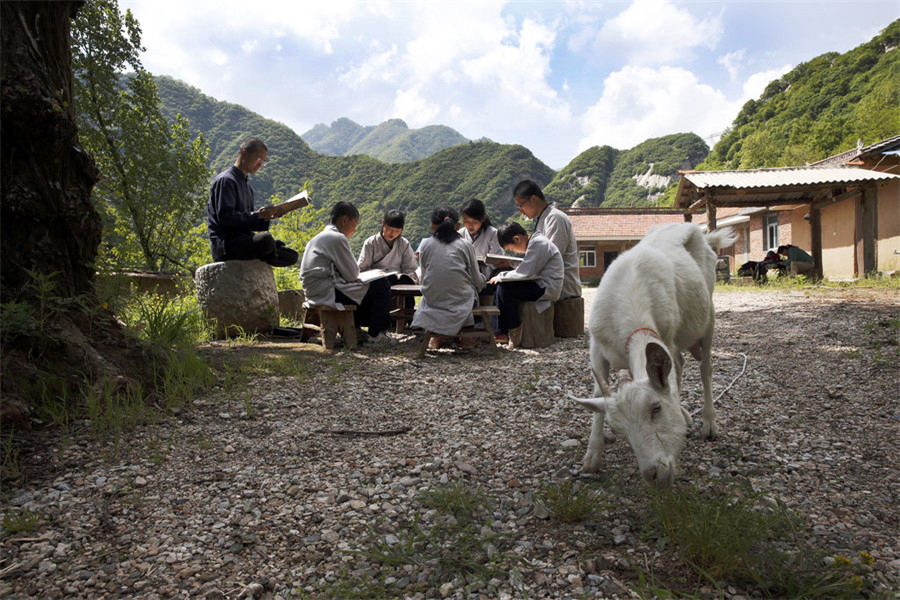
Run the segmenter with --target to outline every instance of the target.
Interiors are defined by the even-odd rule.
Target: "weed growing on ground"
[[[330,598],[391,598],[403,596],[413,589],[434,589],[449,582],[465,589],[467,594],[474,594],[478,591],[491,593],[489,581],[495,578],[505,581],[521,559],[510,550],[511,540],[509,536],[493,532],[489,526],[491,498],[479,488],[469,488],[460,482],[453,485],[424,492],[418,497],[422,505],[433,513],[427,525],[419,514],[404,523],[380,523],[372,527],[360,547],[352,552],[364,559],[369,566],[364,573],[344,570],[334,582],[322,590]],[[426,574],[414,580],[409,576]]]
[[[755,289],[760,291],[783,290],[838,289],[869,288],[892,289],[896,290],[900,289],[900,277],[885,277],[878,275],[847,281],[834,281],[826,279],[819,281],[813,281],[802,275],[794,275],[774,276],[770,274],[767,282],[749,285],[732,282],[726,283],[718,281],[715,285],[715,291],[751,291]]]
[[[18,479],[22,476],[19,460],[19,449],[13,436],[14,432],[11,431],[8,436],[2,438],[2,464],[0,464],[0,481],[7,480],[13,481]]]
[[[694,485],[685,484],[668,489],[653,489],[649,492],[645,534],[656,539],[660,551],[668,546],[676,551],[681,561],[700,578],[718,587],[724,582],[753,586],[769,597],[802,598],[825,597],[856,597],[863,586],[860,573],[844,565],[826,566],[824,552],[810,547],[799,538],[801,520],[788,512],[784,504],[753,491],[749,485],[737,487],[719,487],[702,490]]]
[[[553,520],[564,523],[576,523],[594,518],[609,507],[609,503],[601,496],[598,489],[582,485],[575,481],[568,479],[544,487],[538,495],[538,500]]]
[[[12,535],[31,532],[36,528],[40,520],[38,515],[28,510],[24,510],[17,512],[6,512],[3,517],[2,522],[3,533],[7,536]]]

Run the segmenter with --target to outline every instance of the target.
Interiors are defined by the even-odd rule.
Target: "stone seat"
[[[206,264],[197,269],[194,278],[199,306],[204,317],[215,332],[215,336],[220,339],[228,336],[252,333],[269,333],[279,325],[279,299],[272,267],[259,260],[234,260]]]

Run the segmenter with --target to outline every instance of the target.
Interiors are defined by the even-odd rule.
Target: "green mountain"
[[[253,135],[262,138],[270,149],[267,163],[251,180],[259,205],[274,194],[283,199],[292,196],[308,183],[315,206],[329,208],[340,199],[353,202],[361,211],[359,231],[352,241],[356,248],[368,236],[380,229],[381,216],[387,208],[401,208],[407,212],[407,224],[404,235],[414,243],[430,233],[429,217],[433,207],[443,204],[458,208],[466,199],[479,198],[485,202],[493,221],[501,222],[517,213],[512,197],[512,189],[522,178],[532,178],[544,187],[551,179],[555,172],[531,154],[528,149],[518,145],[503,145],[488,141],[467,143],[448,148],[419,161],[395,164],[388,164],[363,155],[343,157],[322,155],[314,151],[289,127],[256,114],[243,107],[210,98],[195,88],[168,77],[155,77],[163,113],[169,118],[180,112],[190,121],[192,128],[200,129],[210,146],[210,167],[215,173],[223,170],[234,161],[240,142]]]
[[[843,54],[830,52],[801,64],[785,75],[769,84],[760,98],[746,103],[729,129],[716,145],[701,168],[714,169],[738,169],[800,165],[818,160],[856,146],[858,140],[870,144],[900,133],[900,95],[897,90],[900,79],[900,20],[895,20],[871,41]]]
[[[618,150],[607,146],[590,148],[579,155],[557,174],[544,191],[547,196],[563,206],[655,206],[667,187],[677,180],[677,170],[693,168],[708,156],[709,148],[699,136],[691,133],[683,133],[650,139],[628,150]]]
[[[338,156],[344,156],[362,154],[390,163],[408,162],[425,158],[443,149],[466,143],[467,139],[450,127],[439,125],[428,126],[420,129],[409,129],[406,123],[399,119],[392,119],[375,126],[364,127],[347,118],[342,118],[333,122],[330,127],[320,123],[300,136],[315,150],[323,154]]]

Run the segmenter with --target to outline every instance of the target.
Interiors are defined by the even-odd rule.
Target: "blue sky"
[[[668,0],[635,0],[631,2],[454,0],[450,1],[263,0],[236,2],[229,0],[120,0],[120,10],[131,9],[143,28],[143,66],[153,73],[173,76],[220,100],[241,104],[302,134],[313,126],[347,117],[365,126],[400,117],[411,127],[446,124],[471,139],[486,137],[498,142],[522,144],[556,170],[590,146],[607,144],[624,150],[649,138],[692,130],[712,144],[732,121],[745,101],[759,96],[767,83],[803,62],[827,51],[844,52],[869,40],[900,15],[899,0],[723,2],[679,2]]]

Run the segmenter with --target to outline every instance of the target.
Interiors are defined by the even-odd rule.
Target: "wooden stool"
[[[344,345],[349,349],[355,349],[357,345],[356,331],[354,321],[353,314],[357,307],[351,304],[345,304],[343,311],[330,306],[316,305],[305,302],[304,306],[306,313],[303,326],[304,332],[312,331],[320,333],[323,347],[328,350],[333,350],[337,333],[340,332]],[[304,335],[301,339],[305,341],[308,337]]]
[[[490,317],[499,315],[499,308],[495,306],[481,306],[472,308],[472,316],[481,316],[484,325],[484,329],[476,329],[473,327],[464,327],[453,337],[470,338],[482,338],[487,339],[491,346],[494,354],[498,354],[498,350],[494,337],[494,332],[490,322]],[[424,333],[424,337],[419,349],[418,356],[421,357],[425,355],[428,349],[430,340],[435,337],[443,337],[426,330]]]
[[[564,338],[571,337],[581,337],[584,333],[584,301],[583,297],[575,297],[557,301],[554,305],[553,328],[555,336]]]
[[[554,333],[553,329],[554,317],[554,309],[552,305],[542,313],[537,313],[537,302],[519,302],[519,316],[521,321],[522,335],[520,347],[527,348],[537,348],[549,346],[554,343]]]

